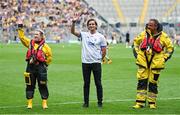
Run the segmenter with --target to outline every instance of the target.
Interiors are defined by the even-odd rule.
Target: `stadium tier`
[[[47,40],[58,43],[63,42],[67,42],[77,40],[74,36],[70,34],[70,26],[74,15],[79,15],[78,28],[85,29],[87,19],[92,18],[96,18],[99,26],[98,30],[102,33],[106,35],[111,40],[112,35],[116,34],[117,41],[120,41],[119,38],[122,38],[122,42],[124,39],[124,35],[128,30],[132,34],[131,39],[138,33],[143,29],[145,23],[151,18],[156,18],[165,25],[165,29],[169,33],[173,33],[168,31],[174,30],[178,36],[180,33],[180,0],[17,0],[0,0],[0,42],[5,42],[17,40],[16,26],[16,22],[19,18],[23,19],[27,34],[31,37],[32,33],[35,28],[40,28],[45,31]]]

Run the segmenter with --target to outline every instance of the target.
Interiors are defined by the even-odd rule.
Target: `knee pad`
[[[41,85],[46,85],[47,83],[47,73],[40,73],[40,79],[39,80]]]
[[[151,92],[157,94],[158,94],[157,85],[158,84],[153,83],[149,83],[149,92]]]
[[[146,90],[147,88],[148,79],[144,79],[142,80],[138,80],[138,83],[137,90]]]
[[[28,99],[32,99],[34,94],[34,91],[26,91],[26,98]]]
[[[30,74],[29,72],[24,72],[25,81],[26,85],[31,85],[31,81]]]

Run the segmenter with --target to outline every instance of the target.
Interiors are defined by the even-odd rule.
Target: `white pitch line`
[[[105,100],[103,101],[109,103],[114,102],[122,102],[135,101],[135,99],[121,99],[117,100]],[[79,104],[83,102],[63,102],[61,103],[49,103],[49,105],[62,105],[75,104]],[[25,105],[20,105],[16,106],[0,106],[0,109],[17,108],[26,107]],[[180,97],[176,97],[174,98],[158,98],[158,100],[180,100]],[[41,104],[35,104],[32,106],[38,106]],[[97,102],[95,101],[89,101],[92,102]]]

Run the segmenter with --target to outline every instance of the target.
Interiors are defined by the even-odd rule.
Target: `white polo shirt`
[[[101,49],[102,47],[106,47],[107,46],[105,37],[101,34],[102,33],[96,32],[97,33],[92,34],[89,32],[80,32],[81,36],[82,44],[82,51],[81,55],[82,63],[101,63],[102,59],[102,53]]]

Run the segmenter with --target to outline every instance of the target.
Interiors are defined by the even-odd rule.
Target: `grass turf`
[[[160,78],[159,88],[159,92],[157,102],[158,107],[156,110],[152,110],[147,107],[139,110],[131,109],[134,104],[136,92],[136,69],[135,60],[132,53],[132,49],[127,48],[123,45],[115,45],[111,46],[109,50],[109,54],[112,59],[113,63],[108,65],[109,64],[103,64],[103,75],[102,79],[104,92],[104,105],[102,109],[99,109],[96,104],[96,92],[94,83],[93,76],[91,78],[90,107],[86,109],[82,108],[83,97],[82,88],[83,84],[81,66],[81,50],[80,45],[74,44],[50,44],[53,52],[53,60],[52,64],[48,67],[48,84],[50,96],[48,100],[48,104],[49,108],[47,110],[43,110],[41,106],[41,101],[39,93],[37,87],[33,101],[33,109],[31,110],[26,109],[25,86],[23,74],[25,70],[26,65],[25,58],[26,48],[20,44],[16,44],[4,45],[1,44],[0,49],[0,114],[180,114],[180,109],[179,111],[180,103],[180,76],[179,78],[180,72],[179,70],[180,66],[180,49],[178,46],[175,50],[174,54],[170,60],[166,64],[166,69],[162,71]]]

